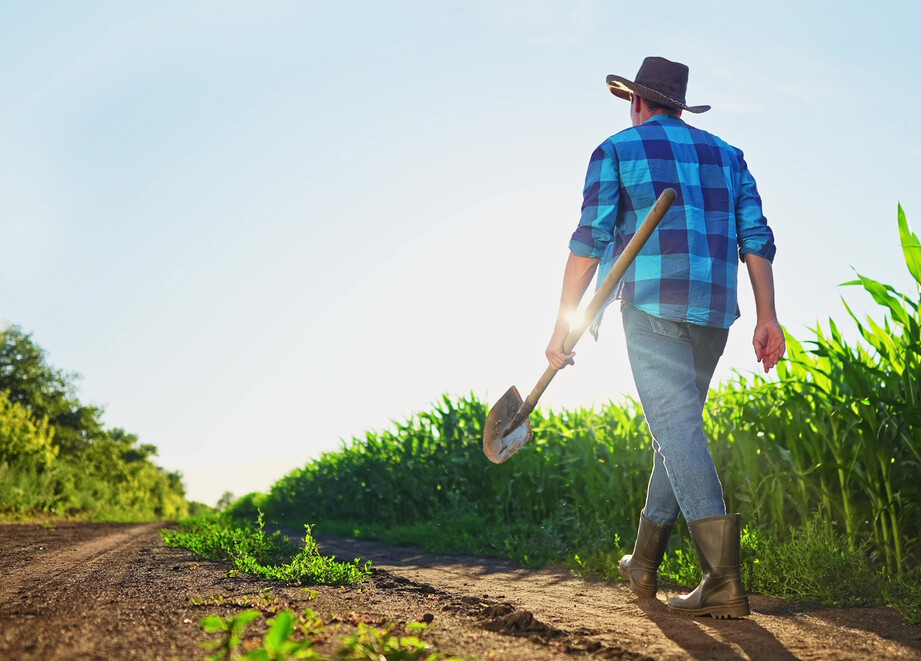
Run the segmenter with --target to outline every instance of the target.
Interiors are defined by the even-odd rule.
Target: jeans
[[[681,512],[687,521],[726,514],[722,489],[703,429],[702,413],[712,375],[726,344],[729,330],[673,321],[650,316],[630,303],[624,303],[622,315],[630,363],[643,410],[653,439],[654,459],[643,516],[656,524],[673,524]]]

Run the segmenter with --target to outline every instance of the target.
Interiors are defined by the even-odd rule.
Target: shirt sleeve
[[[742,152],[738,151],[740,166],[740,184],[736,207],[736,219],[739,256],[744,263],[744,254],[755,254],[772,262],[776,252],[773,233],[763,213],[761,199],[754,179],[747,167]]]
[[[569,245],[571,252],[579,256],[597,258],[602,257],[606,247],[612,241],[620,194],[620,186],[616,155],[610,142],[606,142],[595,149],[590,159],[583,192],[583,201],[580,222],[572,236]]]

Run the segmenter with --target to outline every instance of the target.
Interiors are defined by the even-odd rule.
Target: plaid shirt
[[[611,299],[623,298],[653,316],[695,324],[727,328],[740,316],[737,300],[738,259],[752,253],[773,261],[775,250],[773,235],[764,216],[756,186],[740,151],[708,132],[691,127],[677,117],[659,113],[640,126],[626,129],[605,140],[592,154],[585,182],[581,220],[570,242],[570,250],[576,255],[602,259],[597,282],[601,282],[662,191],[669,186],[677,191],[676,201],[627,272]]]

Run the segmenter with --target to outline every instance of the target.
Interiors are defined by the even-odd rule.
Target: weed
[[[914,575],[894,577],[883,583],[883,590],[887,601],[901,613],[910,624],[921,624],[921,567],[915,571]]]
[[[245,595],[233,597],[228,597],[224,595],[212,595],[208,597],[189,597],[190,605],[196,607],[232,605],[258,609],[263,611],[274,612],[281,609],[283,605],[279,599],[273,596],[271,588],[265,588],[257,596]]]
[[[216,661],[222,659],[232,659],[237,648],[242,641],[244,632],[248,624],[262,616],[259,610],[250,610],[225,618],[210,616],[203,618],[199,623],[202,629],[208,633],[215,633],[219,632],[223,635],[216,641],[209,641],[202,644],[202,648],[206,650],[215,650],[214,654],[208,657],[209,661]]]
[[[318,661],[379,660],[394,661],[464,661],[457,657],[450,657],[443,653],[431,653],[432,646],[423,639],[429,625],[416,621],[405,626],[408,635],[401,636],[394,633],[396,626],[379,629],[364,621],[356,620],[357,632],[342,638],[335,656],[331,657],[312,648],[316,642],[325,642],[338,632],[338,627],[331,628],[326,625],[340,620],[331,614],[328,623],[309,609],[299,616],[289,610],[281,610],[268,620],[266,632],[260,641],[244,643],[247,627],[261,618],[262,612],[252,609],[227,617],[211,616],[201,619],[199,624],[206,633],[219,634],[218,639],[202,643],[203,649],[214,651],[208,661],[240,659],[258,661],[267,661],[287,659],[312,659]],[[248,649],[240,651],[241,646]]]

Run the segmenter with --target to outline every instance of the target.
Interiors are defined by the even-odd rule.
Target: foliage
[[[361,567],[357,559],[350,563],[338,561],[331,557],[321,555],[311,534],[311,527],[307,525],[303,545],[299,549],[278,531],[271,534],[265,532],[261,512],[255,525],[250,527],[236,527],[228,517],[216,514],[180,521],[178,532],[161,531],[161,536],[168,545],[189,549],[210,560],[228,561],[239,571],[272,579],[311,584],[339,584],[359,582],[369,576],[370,562]]]
[[[236,500],[233,493],[229,491],[225,491],[216,503],[215,510],[223,512]]]
[[[265,494],[257,492],[251,492],[229,504],[224,510],[230,518],[245,521],[256,521],[258,516],[259,512],[265,509],[263,505],[266,498]]]
[[[0,391],[0,452],[0,461],[23,460],[42,468],[49,468],[60,450],[52,444],[54,429],[50,427],[46,418],[36,421],[24,407],[9,400],[9,393]]]
[[[49,364],[43,350],[16,326],[0,331],[0,515],[24,516],[37,513],[111,520],[142,520],[185,517],[188,509],[180,474],[163,470],[150,460],[157,455],[155,446],[140,443],[138,437],[119,428],[108,429],[102,424],[102,409],[81,404],[76,395],[76,375],[63,373]]]
[[[196,517],[209,514],[213,514],[217,512],[216,508],[207,504],[197,501],[188,501],[188,515],[191,517]]]
[[[884,583],[882,587],[887,602],[894,606],[905,618],[909,624],[921,624],[921,566],[908,574],[895,577]]]
[[[742,573],[746,585],[753,591],[771,594],[790,594],[805,595],[810,601],[827,605],[852,606],[875,604],[882,600],[881,583],[864,549],[851,550],[845,538],[831,530],[816,518],[807,523],[802,529],[789,529],[787,538],[779,545],[755,529],[745,530],[742,546],[745,551]]]

